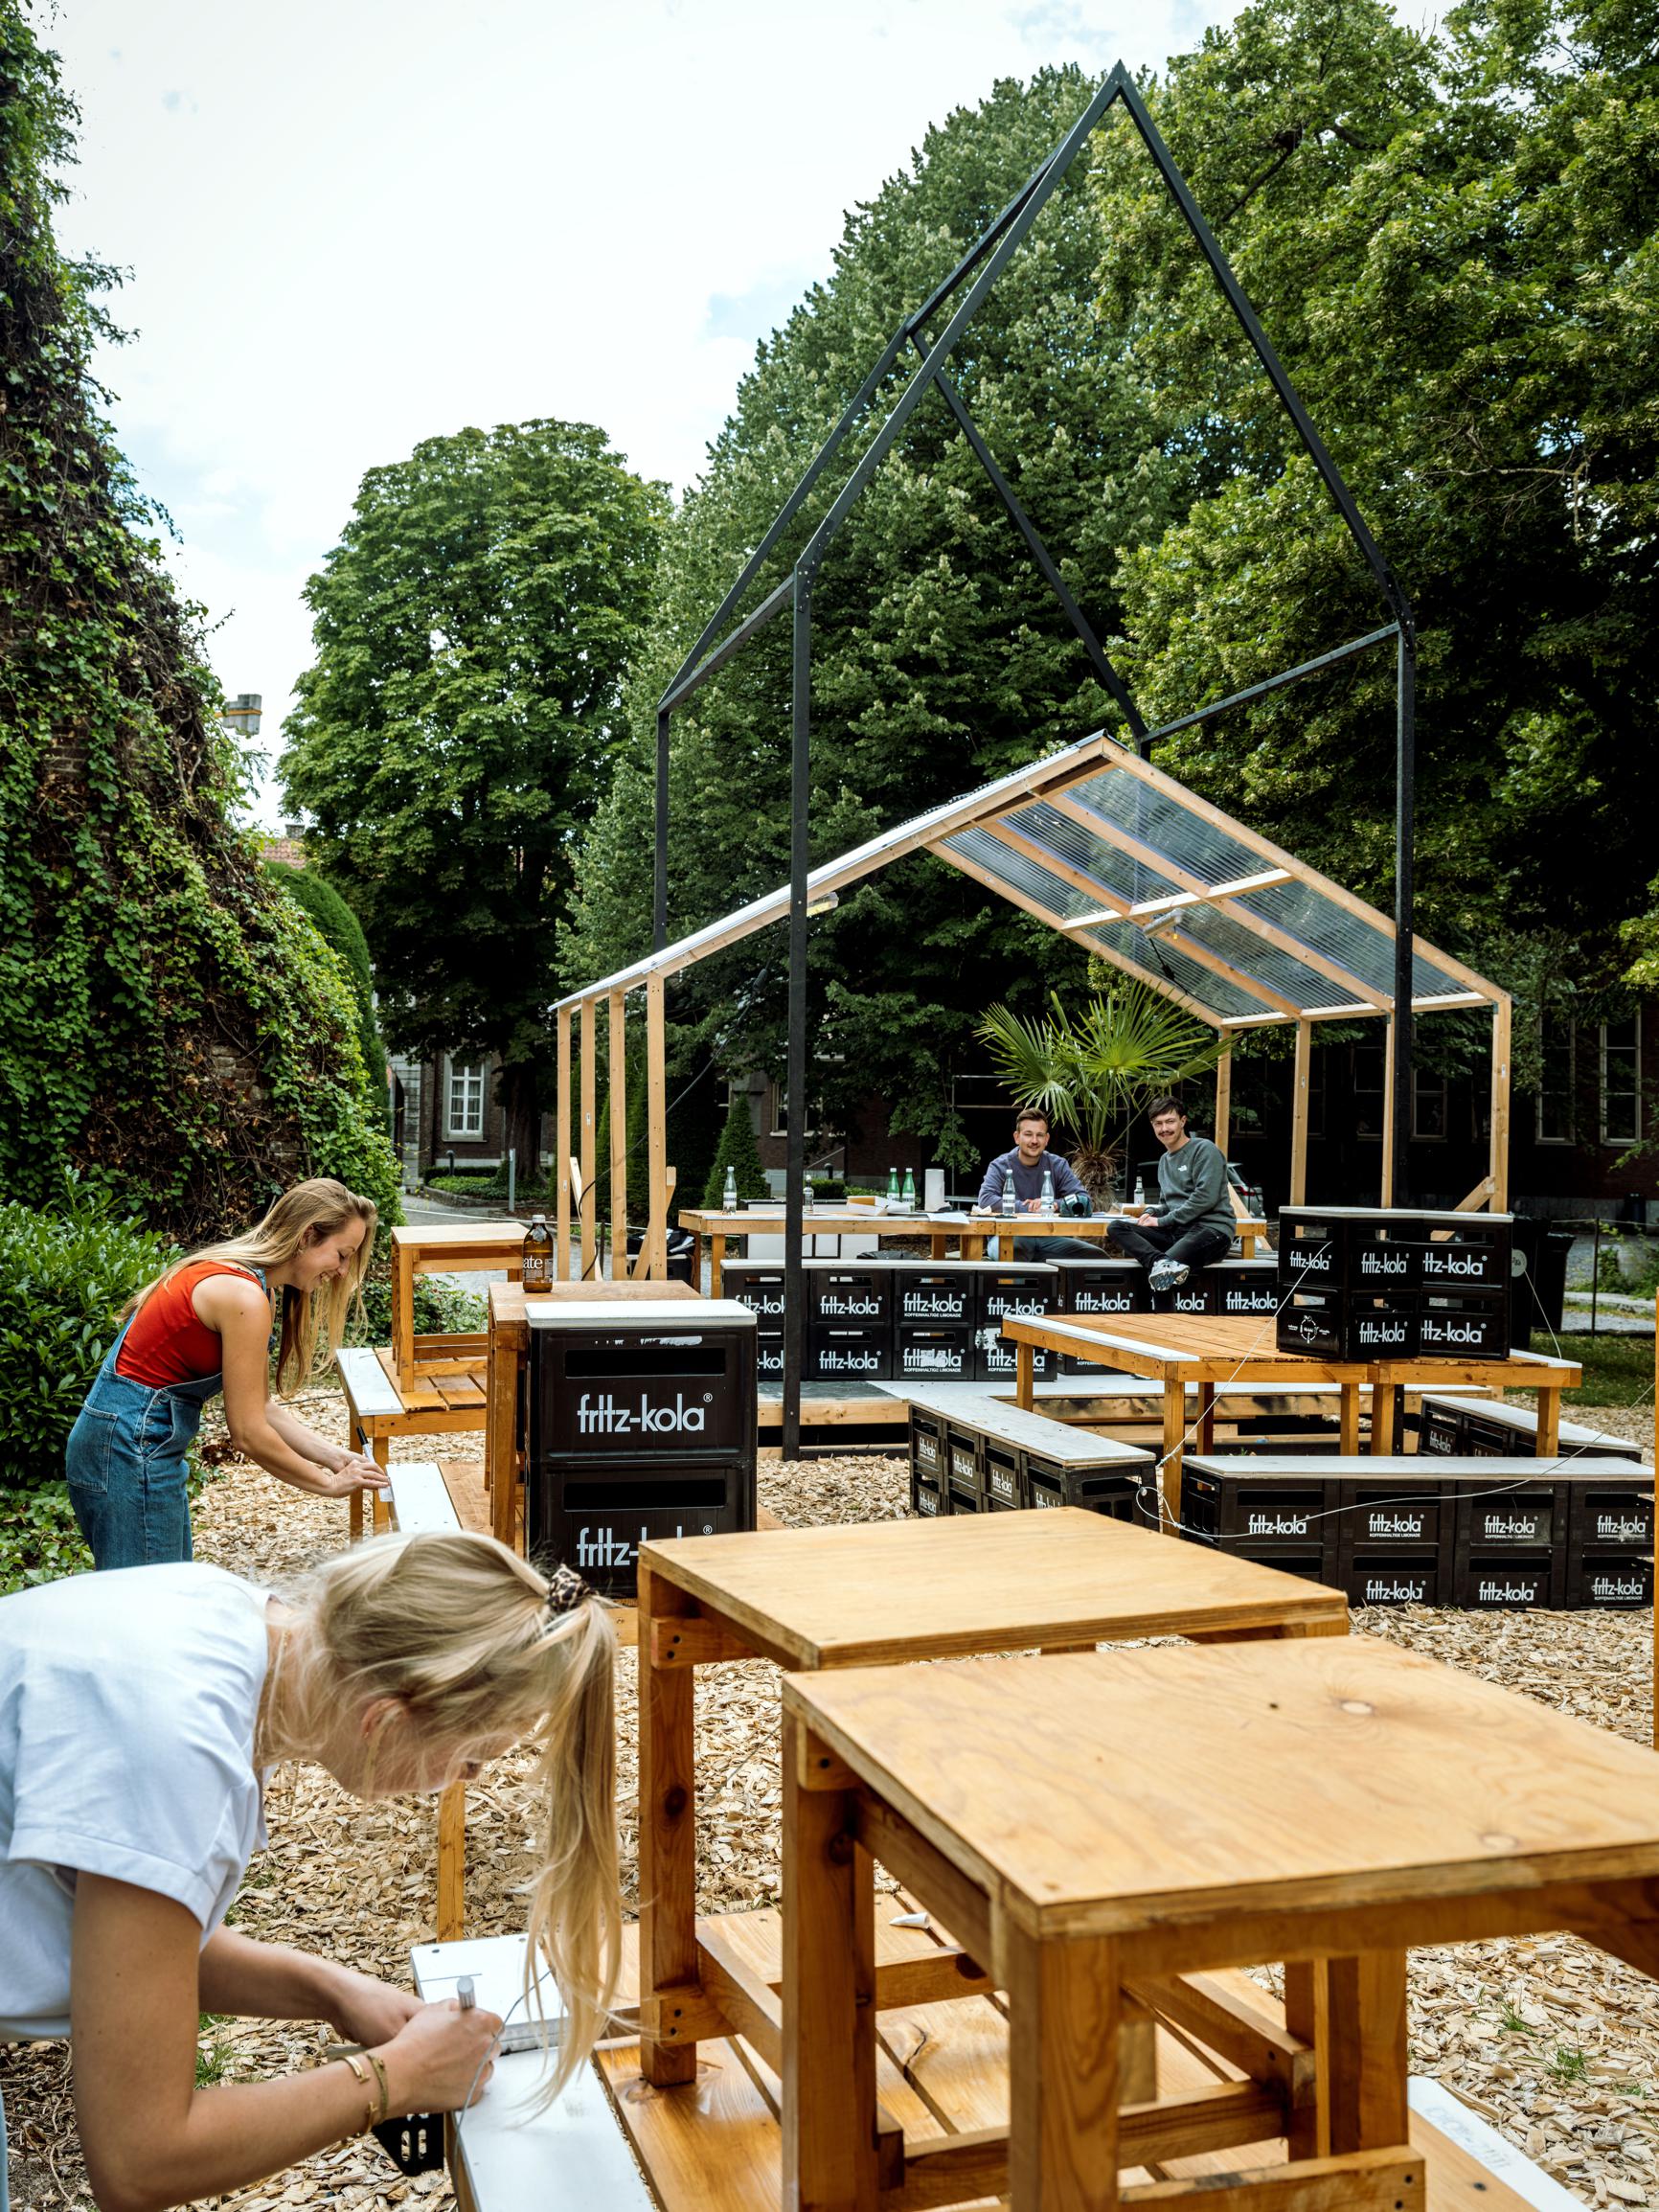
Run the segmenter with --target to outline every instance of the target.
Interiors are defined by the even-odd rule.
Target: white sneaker
[[[1149,1271],[1148,1279],[1151,1289],[1157,1293],[1179,1288],[1188,1279],[1190,1270],[1186,1265],[1165,1258],[1155,1262]]]

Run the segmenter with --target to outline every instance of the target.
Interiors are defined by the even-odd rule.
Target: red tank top
[[[240,1275],[257,1282],[250,1270],[233,1264],[205,1260],[181,1266],[159,1285],[134,1315],[116,1360],[116,1374],[150,1388],[198,1381],[220,1371],[222,1360],[221,1336],[195,1316],[191,1301],[195,1285],[216,1274]]]

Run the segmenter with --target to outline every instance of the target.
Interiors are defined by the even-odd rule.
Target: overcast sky
[[[35,0],[35,22],[82,110],[81,160],[58,225],[63,244],[131,271],[112,308],[135,338],[102,360],[120,439],[146,489],[172,513],[182,582],[210,609],[212,660],[228,692],[261,691],[273,752],[296,674],[311,657],[303,588],[346,522],[361,475],[434,434],[543,415],[598,422],[637,469],[682,489],[696,477],[757,343],[828,265],[846,211],[900,168],[929,123],[1049,62],[1158,64],[1237,12],[1236,0]]]

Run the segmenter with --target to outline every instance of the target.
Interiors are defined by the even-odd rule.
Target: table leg
[[[873,1863],[852,1833],[855,1800],[851,1792],[805,1790],[799,1777],[809,1739],[801,1721],[786,1712],[784,1722],[783,1930],[783,2201],[796,2212],[874,2212],[877,2202]]]
[[[1372,1414],[1371,1451],[1376,1457],[1396,1454],[1396,1385],[1392,1370],[1386,1367],[1375,1367],[1371,1370]]]
[[[492,1335],[487,1409],[492,1532],[509,1548],[518,1549],[518,1488],[517,1421],[520,1358],[516,1349],[497,1348]]]
[[[1559,1452],[1560,1388],[1543,1387],[1537,1392],[1537,1423],[1535,1440],[1535,1457],[1555,1459]]]
[[[1015,1344],[1016,1364],[1015,1386],[1015,1405],[1023,1409],[1031,1411],[1034,1401],[1034,1347],[1028,1342],[1019,1342]]]
[[[1215,1446],[1216,1390],[1208,1383],[1199,1386],[1199,1409],[1196,1435],[1198,1448],[1201,1453],[1213,1452]]]
[[[710,1238],[711,1297],[716,1299],[722,1296],[723,1271],[726,1239],[722,1233],[715,1232]]]
[[[465,1934],[465,1881],[466,1783],[454,1782],[443,1790],[439,1799],[437,1847],[437,1897],[436,1934],[440,1943],[458,1939]]]
[[[375,1534],[387,1533],[391,1527],[390,1491],[378,1491],[369,1494],[372,1500],[371,1513],[372,1526]],[[372,1448],[374,1457],[382,1470],[389,1469],[391,1437],[387,1432],[373,1438]]]
[[[1165,1509],[1165,1531],[1170,1534],[1177,1534],[1180,1515],[1182,1462],[1186,1425],[1184,1384],[1178,1380],[1166,1381],[1164,1389],[1160,1481]]]
[[[1292,2160],[1329,2155],[1329,2087],[1320,2057],[1328,2039],[1328,1985],[1327,1961],[1286,1961],[1284,1968],[1285,2029],[1316,2053],[1316,2088],[1313,2100],[1292,2109],[1288,2116],[1287,2146]]]
[[[1360,1384],[1353,1382],[1344,1382],[1339,1387],[1339,1452],[1344,1457],[1355,1456],[1359,1453],[1360,1419]]]
[[[693,1667],[656,1667],[652,1657],[654,1621],[690,1613],[693,1601],[641,1564],[638,1577],[639,1887],[641,1902],[640,1972],[642,2015],[649,2027],[660,1992],[693,1984],[699,1975],[695,1933],[695,1799]],[[642,2071],[654,2086],[664,2087],[696,2079],[696,2044],[642,2037]]]
[[[1319,2067],[1329,2104],[1329,2148],[1332,2156],[1363,2149],[1386,2149],[1408,2141],[1406,2004],[1406,1953],[1388,1950],[1324,1961],[1327,1981],[1326,2034],[1319,2050]]]
[[[399,1387],[406,1393],[414,1381],[413,1256],[406,1246],[394,1238],[391,1256],[391,1327],[393,1362]]]
[[[948,1239],[948,1231],[936,1231],[930,1232],[930,1258],[938,1263],[943,1261],[946,1257]]]
[[[1109,1938],[1040,1939],[1010,1927],[1007,1979],[1010,2024],[1010,2201],[1012,2212],[1114,2212],[1118,2202],[1121,1995],[1117,1945]]]

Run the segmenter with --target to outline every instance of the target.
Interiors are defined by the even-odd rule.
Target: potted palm
[[[1112,1200],[1133,1121],[1151,1097],[1214,1065],[1223,1046],[1212,1032],[1143,984],[1127,979],[1073,1012],[1052,993],[1050,1013],[1029,1020],[1000,1004],[989,1010],[977,1031],[1017,1106],[1038,1106],[1072,1142],[1071,1162],[1093,1200],[1103,1204]]]

